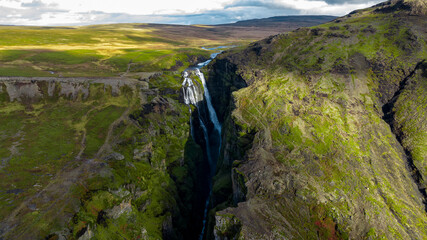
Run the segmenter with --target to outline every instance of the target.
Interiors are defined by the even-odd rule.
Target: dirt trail
[[[75,159],[78,160],[80,160],[83,153],[86,148],[86,132],[84,129],[82,139],[80,144],[81,146],[81,148],[78,154]]]
[[[106,138],[104,143],[98,151],[96,155],[96,158],[101,158],[103,153],[108,153],[112,151],[111,142],[111,140],[113,133],[114,128],[121,122],[129,118],[128,117],[132,104],[130,104],[130,106],[125,110],[121,116],[117,119],[109,126]]]
[[[109,126],[106,138],[104,143],[98,151],[96,155],[96,158],[101,158],[103,153],[108,153],[112,152],[111,141],[112,143],[113,132],[115,127],[121,122],[129,119],[128,117],[132,107],[136,104],[136,100],[138,99],[138,92],[134,91],[126,109],[118,119],[117,119]]]

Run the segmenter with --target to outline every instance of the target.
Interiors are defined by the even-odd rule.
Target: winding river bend
[[[197,66],[188,68],[182,73],[183,79],[182,87],[183,91],[185,104],[188,104],[190,113],[191,113],[191,105],[196,106],[199,124],[203,132],[207,159],[209,164],[209,173],[207,177],[209,185],[209,194],[206,199],[205,203],[203,221],[203,227],[199,236],[199,240],[203,239],[206,226],[206,221],[210,198],[212,191],[212,179],[215,173],[217,161],[220,152],[221,144],[221,126],[214,108],[212,104],[210,95],[204,75],[200,70],[202,68],[209,64],[216,56],[223,51],[219,51],[219,52],[211,54],[210,59],[204,62],[197,64]],[[194,140],[196,135],[194,133],[195,129],[192,118],[190,115],[191,134]],[[206,50],[213,50],[225,48],[229,48],[227,45],[215,48],[202,48]],[[199,85],[201,81],[202,86]]]

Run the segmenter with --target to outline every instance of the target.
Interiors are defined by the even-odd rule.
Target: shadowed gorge
[[[423,167],[422,162],[417,162],[417,165],[414,164],[414,160],[412,156],[413,151],[409,150],[407,145],[403,143],[404,135],[406,135],[403,130],[399,129],[395,126],[396,122],[395,109],[397,100],[402,96],[403,91],[408,88],[408,81],[421,73],[425,75],[427,69],[426,65],[425,60],[417,64],[412,72],[399,83],[399,89],[395,92],[394,96],[390,100],[390,101],[383,105],[382,109],[384,114],[383,118],[390,126],[397,139],[404,149],[408,163],[408,166],[413,178],[417,185],[420,192],[423,196],[423,202],[427,212],[427,198],[426,187],[424,183],[426,176],[421,174],[419,169],[420,167],[422,172]]]

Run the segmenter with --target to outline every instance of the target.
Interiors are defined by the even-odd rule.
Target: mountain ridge
[[[265,18],[255,19],[244,20],[233,23],[222,24],[216,25],[219,26],[258,26],[262,24],[264,27],[265,25],[269,26],[276,23],[288,24],[297,22],[301,24],[305,24],[309,25],[317,23],[321,21],[324,22],[330,21],[338,17],[334,16],[326,15],[290,15],[288,16],[277,16]]]

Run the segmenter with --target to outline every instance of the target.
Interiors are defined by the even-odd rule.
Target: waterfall
[[[203,131],[204,136],[206,144],[206,148],[210,169],[211,167],[211,177],[213,176],[216,166],[216,158],[218,157],[221,144],[221,125],[219,121],[211,100],[210,94],[208,89],[204,75],[200,70],[203,67],[209,64],[216,56],[222,52],[222,51],[215,53],[211,54],[210,59],[204,62],[197,64],[197,67],[189,68],[183,71],[182,75],[184,79],[182,85],[184,100],[185,104],[189,105],[190,113],[191,134],[194,140],[194,127],[192,126],[191,113],[191,109],[190,105],[194,105],[198,110],[199,123]],[[200,97],[201,93],[200,88],[197,86],[198,82],[194,80],[190,77],[193,73],[199,78],[202,83],[203,87],[203,92],[204,98]],[[208,115],[208,120],[200,113],[202,112],[203,100],[206,102]],[[208,123],[205,121],[210,121],[213,125],[216,132],[209,134],[208,127],[207,128]],[[214,152],[212,152],[210,139],[216,138],[217,143],[215,147]],[[226,48],[223,45],[217,48]],[[208,50],[216,49],[216,48],[212,48]]]
[[[206,153],[210,169],[209,184],[209,195],[206,200],[203,219],[203,227],[199,236],[200,240],[203,238],[206,225],[206,221],[209,204],[210,196],[212,192],[212,177],[214,176],[216,168],[216,163],[219,155],[221,144],[221,126],[214,108],[211,99],[204,75],[200,70],[202,68],[210,63],[216,56],[222,52],[222,51],[211,54],[210,59],[204,62],[200,63],[195,67],[189,68],[184,71],[182,75],[184,79],[182,85],[184,96],[184,100],[185,104],[189,105],[190,111],[191,134],[194,140],[194,127],[192,126],[191,113],[191,105],[193,105],[197,108],[200,125],[202,129],[206,145]],[[201,91],[199,87],[199,83],[195,80],[191,78],[193,74],[200,79],[203,87],[203,97],[201,97]],[[214,126],[211,132],[208,128],[209,122]],[[202,48],[206,50],[213,50],[217,48],[212,48],[210,49]],[[224,45],[218,48],[226,48]],[[208,107],[206,109],[204,104]]]
[[[206,144],[206,148],[209,165],[211,169],[211,175],[212,173],[212,165],[214,164],[212,159],[210,146],[209,135],[208,130],[205,123],[203,122],[202,117],[200,113],[200,111],[198,111],[198,113],[200,125],[202,127]],[[190,117],[191,119],[191,116]]]
[[[194,129],[191,116],[192,115],[192,111],[190,106],[189,105],[190,119],[190,133],[192,137],[193,141],[195,138],[194,133]]]
[[[199,69],[196,69],[196,73],[199,78],[201,79],[203,86],[204,90],[204,94],[205,98],[207,104],[210,117],[210,119],[214,125],[215,128],[220,137],[221,133],[221,126],[219,122],[214,108],[213,107],[210,96],[203,73],[201,73]]]
[[[199,94],[198,95],[198,90],[195,85],[192,79],[190,77],[189,79],[189,74],[186,69],[186,71],[183,72],[183,76],[184,80],[182,84],[183,88],[184,100],[185,104],[189,105],[191,104],[197,106],[197,104],[201,99],[198,98]]]

